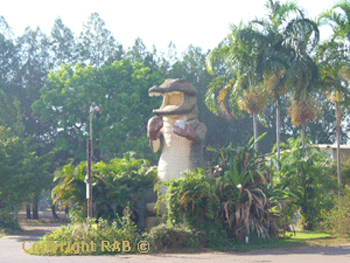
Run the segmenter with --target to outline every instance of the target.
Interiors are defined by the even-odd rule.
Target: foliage
[[[152,110],[157,107],[156,101],[148,96],[148,89],[156,83],[160,82],[162,79],[158,73],[150,73],[150,69],[137,62],[131,63],[130,58],[114,62],[111,66],[103,66],[99,69],[79,64],[75,66],[64,65],[61,69],[50,73],[48,79],[48,86],[41,89],[41,97],[33,103],[32,107],[34,115],[39,117],[41,122],[49,126],[51,130],[46,134],[56,145],[62,149],[62,153],[67,159],[72,157],[77,161],[85,159],[85,146],[89,131],[89,107],[93,101],[101,106],[101,110],[93,120],[93,144],[94,159],[98,161],[102,159],[110,159],[131,150],[138,152],[143,157],[154,157],[149,148],[146,133],[147,120],[151,117]]]
[[[339,198],[340,197],[335,197],[335,206],[330,210],[326,213],[325,218],[323,222],[323,228],[332,233],[341,236],[350,237],[350,194],[348,187],[343,196]]]
[[[129,210],[124,217],[118,218],[110,224],[109,224],[107,220],[99,219],[97,224],[92,220],[66,226],[63,226],[58,230],[44,236],[29,249],[27,253],[38,255],[71,255],[76,254],[83,255],[94,254],[92,255],[107,254],[117,254],[122,252],[135,253],[137,250],[137,244],[140,240],[136,225],[131,220]],[[56,251],[55,251],[54,246],[49,247],[48,244],[57,244]],[[123,242],[127,241],[130,246],[123,246]],[[85,244],[85,248],[82,247],[82,242],[89,245],[89,249]],[[91,242],[94,242],[94,252],[91,246]],[[119,247],[116,242],[120,242]],[[79,244],[74,247],[74,243]]]
[[[274,179],[274,186],[285,188],[291,195],[285,205],[287,208],[287,216],[291,219],[299,208],[302,216],[302,224],[304,229],[309,230],[313,229],[318,226],[324,212],[332,207],[332,194],[334,194],[337,188],[334,166],[331,160],[317,148],[311,146],[308,140],[305,151],[305,155],[303,158],[301,149],[302,137],[296,139],[292,138],[288,139],[288,144],[281,144],[283,150],[281,153],[281,159],[279,163],[279,170],[276,171]]]
[[[246,25],[241,21],[238,26],[232,25],[231,27],[232,31],[224,41],[215,49],[209,55],[206,62],[207,69],[210,74],[214,74],[213,66],[218,59],[222,59],[227,63],[228,71],[223,73],[226,75],[218,76],[211,81],[205,99],[207,107],[214,113],[218,114],[220,110],[224,115],[232,120],[232,116],[238,117],[242,116],[241,111],[245,110],[250,114],[257,114],[262,112],[266,106],[266,98],[261,91],[262,86],[259,86],[259,79],[256,70],[257,56],[264,43],[260,42],[253,38],[249,38],[243,33],[251,29],[249,25]],[[232,111],[227,110],[226,101],[227,97]],[[216,96],[215,93],[218,89],[220,90]]]
[[[254,147],[253,137],[248,144],[243,147],[239,147],[235,149],[230,145],[219,150],[214,150],[216,154],[213,161],[216,164],[214,173],[217,177],[216,182],[217,195],[220,199],[221,206],[220,215],[225,221],[226,227],[231,235],[242,240],[244,236],[257,236],[263,239],[273,237],[278,237],[278,215],[276,209],[272,209],[278,205],[280,200],[282,200],[284,193],[270,186],[271,180],[271,168],[267,165],[266,161],[263,157],[258,155]],[[266,134],[262,134],[256,142],[257,142]]]
[[[100,17],[98,13],[92,13],[88,19],[87,23],[83,25],[83,30],[80,35],[80,45],[81,51],[80,55],[82,60],[89,62],[89,64],[98,68],[105,63],[108,58],[118,55],[117,54],[119,50],[120,53],[121,45],[117,45],[114,38],[109,30],[105,28],[105,23]]]
[[[349,160],[345,162],[342,162],[341,166],[342,182],[343,187],[346,186],[350,187],[350,160]]]
[[[26,148],[28,144],[28,141],[22,140],[11,132],[11,129],[0,126],[0,212],[1,210],[0,217],[1,227],[8,227],[12,225],[12,220],[14,225],[15,223],[14,216],[18,211],[21,205],[21,203],[27,200],[29,195],[33,191],[35,186],[31,181],[41,174],[33,173],[35,158],[34,153],[30,152]]]
[[[290,107],[289,106],[288,111],[291,117],[292,121],[295,126],[299,126],[312,120],[316,119],[317,115],[319,115],[319,106],[314,98],[307,98],[306,100],[300,99],[302,100],[296,100],[298,101],[293,100]]]
[[[202,231],[208,242],[207,247],[223,246],[233,237],[240,240],[247,236],[265,239],[278,236],[279,226],[279,211],[278,207],[287,194],[279,189],[273,187],[270,183],[270,169],[263,157],[257,155],[252,138],[246,146],[234,149],[231,144],[226,148],[217,149],[209,148],[215,155],[213,161],[213,167],[207,172],[201,169],[185,173],[184,177],[160,183],[157,186],[159,192],[158,207],[164,202],[167,208],[166,212],[167,226],[175,226],[179,224],[187,225],[194,229]],[[164,196],[160,194],[165,186],[168,190]]]
[[[149,167],[148,161],[144,159],[136,159],[132,157],[132,153],[128,153],[122,158],[114,158],[109,163],[99,162],[92,166],[92,176],[93,186],[92,190],[93,210],[93,216],[97,218],[101,217],[110,221],[116,218],[117,215],[122,213],[124,208],[130,203],[131,208],[134,209],[135,204],[142,195],[144,191],[153,187],[156,177],[156,171],[155,167]],[[58,185],[52,190],[52,194],[54,203],[61,202],[62,205],[71,207],[70,218],[73,221],[80,221],[86,216],[86,207],[85,190],[86,192],[85,178],[87,166],[85,161],[74,167],[72,162],[56,172],[55,181],[59,181]]]
[[[215,218],[215,213],[218,206],[218,201],[216,195],[213,181],[202,169],[198,168],[198,170],[185,172],[183,177],[177,179],[173,179],[163,182],[159,182],[156,187],[159,196],[157,206],[161,205],[163,202],[167,204],[167,224],[173,224],[181,222],[189,224],[191,226],[196,226],[198,227],[204,224],[212,222]],[[161,195],[161,193],[164,188],[168,189],[166,195]]]
[[[166,204],[166,224],[165,228],[170,227],[187,226],[198,231],[202,231],[207,240],[209,246],[215,246],[219,247],[224,245],[227,240],[227,235],[219,218],[218,221],[217,212],[220,207],[219,200],[216,195],[215,182],[212,176],[207,173],[199,167],[197,170],[185,172],[183,177],[177,179],[173,179],[163,182],[159,182],[156,187],[158,191],[158,196],[157,205],[159,210],[162,204]],[[162,196],[162,191],[166,188],[167,190],[166,194]]]
[[[15,213],[8,208],[4,207],[1,207],[0,214],[0,230],[5,229],[20,229],[20,226],[18,221],[15,215]]]
[[[159,102],[148,97],[147,91],[149,87],[163,82],[163,78],[186,78],[197,87],[200,119],[204,120],[208,130],[208,144],[217,147],[228,144],[234,138],[235,143],[241,144],[251,137],[252,133],[247,131],[247,114],[240,112],[244,109],[252,113],[263,107],[266,96],[275,100],[283,114],[286,99],[279,99],[287,93],[289,87],[295,88],[300,84],[299,91],[313,83],[315,68],[313,64],[317,31],[314,22],[303,17],[303,11],[294,3],[268,0],[266,4],[266,17],[244,25],[244,33],[233,26],[231,34],[212,53],[208,60],[213,59],[211,64],[212,76],[205,70],[205,59],[208,54],[199,47],[190,46],[180,58],[176,57],[176,47],[170,44],[168,55],[157,53],[156,48],[149,52],[141,39],[137,39],[134,46],[125,53],[121,44],[116,42],[97,13],[90,15],[79,37],[75,37],[71,30],[58,18],[55,22],[49,37],[38,28],[34,30],[28,27],[23,34],[15,39],[10,27],[1,15],[0,20],[0,98],[2,106],[0,110],[0,125],[11,128],[20,141],[27,141],[23,146],[23,153],[34,152],[33,162],[28,162],[22,172],[36,177],[29,183],[34,190],[47,187],[52,166],[47,165],[48,156],[42,158],[55,147],[61,148],[52,163],[62,165],[70,158],[74,158],[76,164],[85,158],[85,141],[88,137],[88,112],[91,102],[95,101],[102,106],[102,111],[94,116],[93,161],[108,160],[131,150],[138,152],[143,157],[156,164],[157,156],[150,151],[146,136],[146,123]],[[333,39],[321,46],[316,58],[320,58],[318,66],[323,82],[319,84],[325,87],[331,100],[336,100],[341,111],[337,111],[338,122],[336,126],[342,135],[341,141],[346,141],[347,114],[345,92],[347,88],[344,78],[342,67],[348,56],[344,39],[349,39],[349,1],[343,1],[324,13],[323,19],[332,26],[334,32]],[[327,143],[334,143],[334,118],[329,118],[329,107],[325,106],[327,117],[318,122],[321,129],[312,124],[312,137],[319,141],[318,132]],[[205,93],[208,86],[207,103],[214,113],[219,113],[220,107],[230,104],[233,113],[245,117],[245,119],[228,121],[210,114],[204,103]],[[269,133],[263,140],[267,142],[262,152],[269,152],[273,134],[272,129],[277,128],[279,121],[267,120]],[[291,119],[283,116],[282,139],[298,133],[291,123]],[[263,115],[271,119],[273,106],[268,106],[269,112],[262,112],[256,117],[264,123]],[[322,105],[321,91],[313,97]],[[256,85],[260,80],[264,80],[264,89]],[[339,92],[332,92],[330,87],[340,88]],[[207,152],[205,157],[209,161],[211,153]],[[231,84],[231,95],[227,84]],[[225,58],[224,54],[234,54]],[[220,104],[216,99],[220,95]],[[26,198],[31,198],[32,192]],[[223,53],[217,52],[222,48]]]
[[[208,241],[205,235],[204,231],[197,231],[186,226],[182,224],[177,226],[176,225],[162,224],[155,227],[148,233],[146,238],[150,245],[153,251],[165,251],[168,249],[173,249],[192,248],[203,247]]]
[[[347,0],[344,0],[340,1],[336,4],[332,8],[321,13],[319,17],[318,18],[321,24],[328,24],[332,27],[333,33],[333,38],[337,40],[349,40],[350,38],[349,18],[350,10],[350,2]]]

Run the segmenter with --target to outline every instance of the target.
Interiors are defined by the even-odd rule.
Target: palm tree
[[[309,122],[310,121],[316,119],[317,116],[319,112],[318,108],[319,108],[317,101],[313,98],[305,94],[298,100],[294,100],[293,98],[291,106],[288,108],[288,112],[292,119],[293,124],[296,126],[301,126],[302,130],[302,154],[304,158],[305,156],[305,144],[306,128]]]
[[[322,24],[327,24],[331,26],[333,30],[333,34],[332,38],[336,40],[340,40],[343,41],[345,40],[350,41],[350,1],[348,0],[344,0],[339,3],[335,5],[331,9],[324,12],[318,17],[319,22]]]
[[[243,32],[252,30],[246,25],[241,22],[238,26],[232,25],[232,33],[215,49],[211,52],[206,61],[207,69],[209,73],[214,74],[214,65],[217,59],[223,59],[226,63],[228,70],[224,76],[218,76],[212,81],[206,95],[206,105],[211,111],[217,114],[220,112],[229,119],[242,116],[242,110],[245,110],[253,116],[254,139],[257,141],[258,136],[257,123],[260,113],[265,109],[267,97],[265,92],[260,88],[264,87],[258,84],[261,82],[256,73],[256,66],[257,56],[263,44],[256,39],[248,38]],[[231,113],[227,108],[226,103],[227,97],[231,108]],[[216,97],[215,94],[217,90],[220,90]],[[255,147],[258,149],[258,145],[256,142]]]
[[[290,20],[291,15],[303,16],[303,13],[294,2],[287,2],[282,4],[278,1],[268,0],[265,6],[268,10],[268,14],[264,19],[252,21],[252,24],[258,27],[254,34],[257,39],[266,43],[265,47],[259,55],[258,57],[257,66],[258,73],[263,76],[267,88],[270,96],[276,104],[276,134],[277,154],[278,160],[280,157],[280,121],[281,97],[288,93],[288,89],[286,87],[286,75],[293,52],[289,47],[285,45],[285,37],[286,39],[285,29]]]
[[[285,32],[288,37],[286,39],[286,44],[292,49],[294,54],[286,74],[286,85],[293,94],[293,103],[290,112],[294,114],[293,122],[301,125],[302,129],[302,138],[303,156],[305,153],[305,133],[308,122],[316,118],[318,111],[318,107],[316,101],[312,96],[312,91],[316,91],[319,87],[318,83],[319,77],[318,67],[315,61],[311,56],[312,52],[314,52],[319,40],[319,31],[316,22],[305,18],[301,18],[291,21],[288,25]]]
[[[341,124],[345,109],[350,105],[350,92],[348,88],[348,83],[346,80],[350,80],[349,64],[344,49],[344,45],[334,41],[327,41],[320,46],[317,57],[319,67],[321,74],[321,85],[324,91],[324,93],[327,99],[334,103],[336,115],[336,130],[335,135],[337,143],[337,173],[339,186],[341,186],[342,177],[341,174],[340,142]],[[340,190],[339,195],[342,194]]]
[[[336,130],[337,152],[337,169],[338,181],[340,188],[342,179],[341,174],[340,141],[341,122],[343,116],[344,108],[350,105],[349,92],[345,79],[350,80],[349,61],[349,55],[344,45],[350,41],[350,1],[345,0],[335,5],[331,9],[324,12],[318,17],[320,24],[327,24],[331,26],[333,30],[333,34],[330,41],[327,41],[320,47],[318,55],[319,65],[321,69],[322,83],[327,97],[334,103],[336,112]],[[341,194],[341,190],[339,190],[339,197]]]
[[[290,92],[294,93],[294,98],[298,99],[305,89],[309,90],[314,87],[317,79],[317,67],[315,63],[311,58],[309,54],[314,50],[315,46],[319,39],[319,32],[316,23],[311,20],[304,17],[303,11],[298,8],[294,3],[287,2],[282,4],[278,1],[269,0],[266,5],[269,12],[267,16],[264,20],[256,20],[251,22],[262,29],[254,31],[256,39],[263,39],[267,44],[260,54],[257,64],[259,74],[263,76],[265,85],[270,94],[270,96],[276,103],[276,132],[277,158],[280,159],[280,117],[281,97]],[[290,19],[290,14],[296,14],[295,19]]]

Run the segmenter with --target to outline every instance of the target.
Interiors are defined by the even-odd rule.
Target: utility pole
[[[91,219],[92,217],[92,184],[91,167],[92,147],[92,123],[93,113],[100,110],[100,107],[94,102],[91,103],[89,114],[89,121],[90,135],[90,139],[87,140],[87,169],[86,184],[86,188],[87,208],[87,217]]]
[[[88,139],[87,142],[87,169],[86,188],[87,207],[87,216],[90,220],[92,217],[92,187],[91,168],[91,139]]]

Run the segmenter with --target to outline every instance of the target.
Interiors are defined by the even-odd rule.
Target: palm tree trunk
[[[341,167],[340,142],[340,131],[341,125],[340,127],[341,122],[341,118],[342,118],[340,110],[338,104],[338,102],[335,102],[336,116],[336,132],[337,150],[337,170],[338,180],[339,190],[338,194],[340,198],[341,194],[342,178],[341,171]]]
[[[306,124],[304,121],[301,125],[302,131],[302,157],[305,157],[305,138],[306,128]]]
[[[277,152],[277,158],[279,161],[280,157],[280,104],[279,99],[277,99],[276,116],[276,136]]]
[[[254,113],[252,114],[253,118],[253,126],[254,138],[255,146],[254,146],[256,151],[258,151],[258,142],[257,144],[258,134],[257,119],[257,113]]]

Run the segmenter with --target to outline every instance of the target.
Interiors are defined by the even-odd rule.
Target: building
[[[315,146],[325,150],[326,154],[336,160],[337,156],[337,145],[319,144],[317,145],[315,145]],[[340,145],[340,149],[341,153],[340,152],[341,158],[341,162],[345,162],[349,160],[350,160],[350,145]]]

